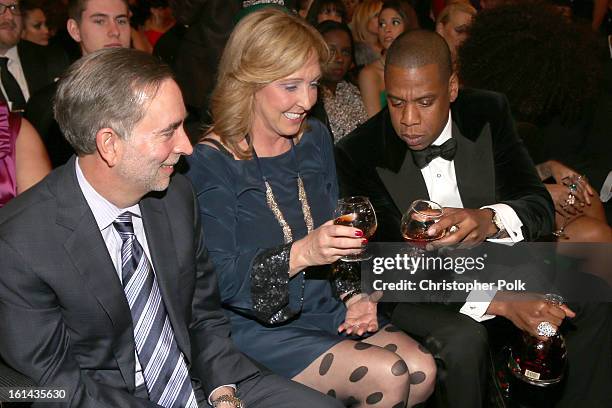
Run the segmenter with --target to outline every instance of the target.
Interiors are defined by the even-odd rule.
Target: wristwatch
[[[219,407],[221,403],[226,402],[233,404],[236,408],[245,408],[244,404],[242,402],[238,397],[231,395],[222,395],[216,399],[212,402],[212,407],[215,408]]]
[[[490,208],[491,209],[493,213],[492,222],[496,227],[498,230],[496,233],[489,237],[487,238],[492,239],[497,239],[502,236],[505,232],[505,228],[500,217],[496,211],[494,209]]]

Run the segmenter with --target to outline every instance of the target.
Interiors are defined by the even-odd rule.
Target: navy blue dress
[[[307,230],[298,197],[297,178],[298,168],[304,184],[310,206],[315,228],[332,218],[338,194],[331,138],[326,128],[318,121],[311,119],[308,123],[308,129],[294,148],[295,156],[290,150],[280,156],[260,158],[261,173],[255,160],[236,160],[226,153],[205,144],[197,144],[192,156],[188,158],[189,170],[187,174],[195,188],[200,207],[206,245],[218,274],[222,304],[232,324],[232,339],[240,350],[282,376],[293,378],[319,356],[346,337],[337,334],[337,328],[344,321],[346,309],[332,289],[330,277],[323,272],[320,277],[308,272],[305,279],[300,273],[288,282],[289,304],[297,313],[291,319],[275,324],[268,324],[258,319],[254,313],[251,289],[251,270],[255,257],[269,249],[284,244],[282,230],[267,204],[262,173],[271,185],[276,200],[286,220],[291,227],[294,241],[306,236]]]

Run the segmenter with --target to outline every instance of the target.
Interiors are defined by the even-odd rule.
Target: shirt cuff
[[[476,321],[480,322],[494,318],[496,315],[485,314],[498,289],[493,289],[491,290],[474,290],[469,293],[465,303],[460,310],[461,313],[470,317]]]
[[[481,207],[481,209],[490,208],[496,212],[505,230],[508,233],[508,237],[499,239],[487,239],[488,242],[507,244],[515,243],[524,240],[521,228],[523,224],[513,208],[506,204],[499,203]]]
[[[214,389],[209,395],[208,399],[208,403],[211,407],[212,405],[212,401],[211,399],[213,394],[219,389],[223,387],[229,387],[234,389],[234,391],[235,393],[237,388],[235,384],[229,384],[227,385],[222,385]]]
[[[609,172],[607,177],[604,182],[600,193],[600,199],[602,202],[606,202],[610,200],[611,197],[612,199],[612,171],[610,172]]]

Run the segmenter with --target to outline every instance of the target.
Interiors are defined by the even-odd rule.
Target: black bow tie
[[[453,137],[439,146],[431,145],[424,149],[419,151],[413,150],[412,153],[415,164],[421,169],[427,166],[431,161],[437,157],[441,157],[446,160],[452,160],[455,155],[457,146],[456,141]]]

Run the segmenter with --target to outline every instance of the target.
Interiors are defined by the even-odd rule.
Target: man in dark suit
[[[0,67],[1,91],[0,96],[10,102],[11,111],[23,111],[25,104],[31,95],[58,78],[61,73],[68,65],[67,56],[53,47],[44,47],[21,39],[23,24],[18,0],[1,4],[0,25]]]
[[[73,64],[59,85],[54,108],[57,121],[78,155],[0,211],[0,255],[2,262],[0,281],[0,354],[10,366],[32,378],[39,386],[62,388],[67,398],[55,406],[88,407],[204,407],[207,402],[215,407],[239,407],[244,402],[251,407],[337,406],[333,399],[279,377],[262,373],[245,357],[235,350],[229,338],[229,322],[220,308],[217,281],[204,244],[198,209],[190,183],[182,175],[171,176],[180,156],[193,152],[182,125],[186,115],[181,93],[168,67],[146,53],[120,48],[95,52]]]
[[[553,223],[553,206],[549,195],[539,180],[532,162],[516,134],[506,99],[500,94],[474,90],[458,90],[458,79],[452,71],[450,53],[444,40],[434,32],[412,31],[395,40],[386,57],[385,80],[389,106],[337,144],[337,160],[341,195],[365,195],[370,197],[378,218],[378,227],[374,239],[381,241],[402,241],[400,222],[403,213],[414,199],[431,199],[445,207],[444,216],[427,231],[433,238],[442,230],[450,231],[445,237],[430,244],[433,248],[456,244],[474,245],[485,240],[507,242],[533,240],[551,231]],[[426,344],[442,363],[441,376],[444,380],[435,391],[444,407],[482,407],[487,383],[488,345],[487,331],[480,322],[498,316],[507,317],[516,327],[538,336],[538,324],[548,321],[556,330],[566,317],[574,317],[574,312],[567,307],[548,304],[541,298],[518,301],[502,292],[489,294],[488,301],[482,301],[483,294],[468,297],[460,312],[446,305],[399,303],[392,313],[392,322],[410,333],[426,339]],[[579,380],[580,370],[570,375],[580,383],[571,398],[589,393],[589,385]],[[609,307],[602,310],[605,338],[610,339]],[[602,393],[593,396],[595,402],[602,398]]]

